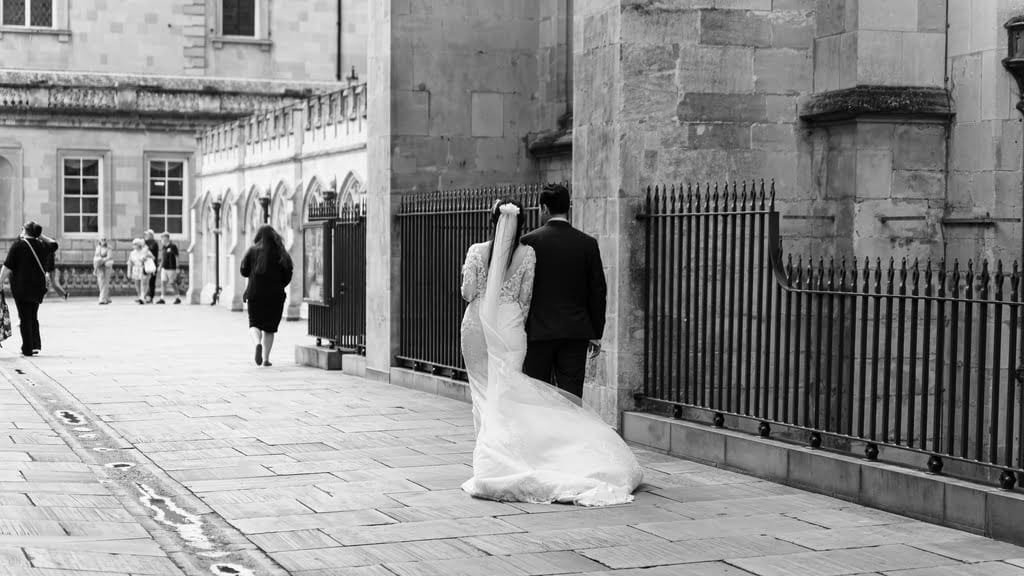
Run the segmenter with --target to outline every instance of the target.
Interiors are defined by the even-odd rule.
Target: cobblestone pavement
[[[141,306],[119,303],[105,308],[85,301],[47,303],[43,308],[44,355],[29,361],[12,356],[9,345],[0,354],[0,575],[49,576],[135,574],[289,574],[305,576],[416,576],[590,574],[629,576],[824,576],[854,574],[1024,576],[1024,549],[647,451],[637,450],[648,479],[633,505],[601,509],[498,503],[470,499],[458,487],[471,474],[472,424],[467,404],[404,389],[293,365],[293,345],[304,340],[304,324],[283,324],[273,368],[254,367],[243,316],[204,306]]]

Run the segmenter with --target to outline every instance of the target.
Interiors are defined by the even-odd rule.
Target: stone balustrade
[[[201,171],[204,176],[231,171],[244,166],[253,167],[349,146],[356,147],[364,146],[366,141],[366,116],[367,104],[365,83],[321,94],[297,103],[257,113],[242,119],[221,124],[205,131],[199,137]]]

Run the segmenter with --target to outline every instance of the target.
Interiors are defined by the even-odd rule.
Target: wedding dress
[[[518,207],[504,204],[497,226],[493,253],[488,260],[489,244],[477,244],[470,248],[463,271],[463,295],[470,303],[462,324],[462,346],[472,394],[474,423],[477,435],[473,458],[474,475],[462,488],[475,497],[497,500],[539,503],[558,502],[597,506],[627,503],[642,479],[642,471],[630,448],[595,412],[574,402],[555,387],[527,376],[521,370],[527,347],[525,324],[530,304],[536,255],[529,246],[513,246]],[[513,250],[523,251],[516,255],[517,266],[506,279],[505,266]]]

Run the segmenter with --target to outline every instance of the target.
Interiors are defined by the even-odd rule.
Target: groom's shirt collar
[[[567,218],[565,218],[560,216],[557,216],[549,218],[548,222],[551,223],[560,222],[568,224],[570,223]]]

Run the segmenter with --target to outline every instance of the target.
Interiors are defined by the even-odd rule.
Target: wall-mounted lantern
[[[262,210],[262,220],[263,224],[268,224],[270,219],[270,207],[271,199],[269,193],[265,193],[257,197]]]
[[[337,188],[338,186],[336,177],[330,181],[330,187],[322,192],[325,202],[334,202],[337,198],[338,192]]]
[[[1018,101],[1017,108],[1024,114],[1024,16],[1019,16],[1011,19],[1004,24],[1007,31],[1008,41],[1007,55],[1002,62],[1005,68],[1012,74],[1018,85],[1021,97]]]

